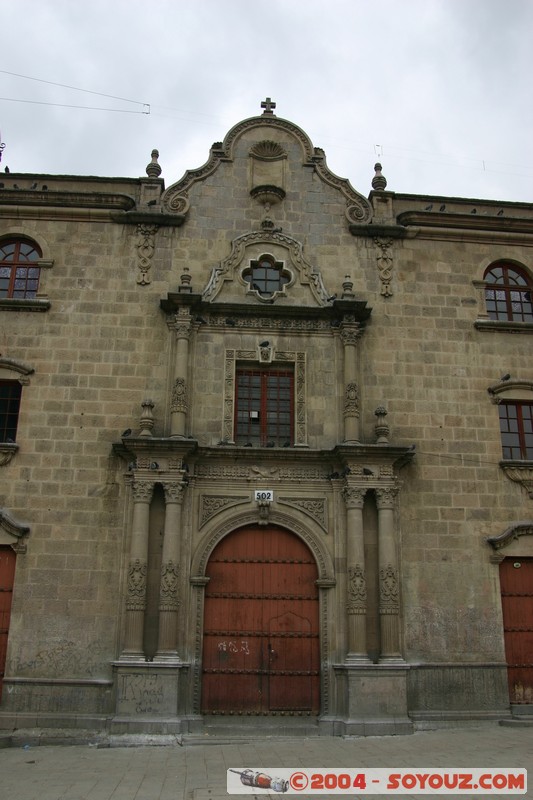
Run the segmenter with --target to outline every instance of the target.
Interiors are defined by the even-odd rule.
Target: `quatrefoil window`
[[[271,255],[265,254],[258,259],[250,262],[250,267],[243,271],[242,278],[249,283],[251,288],[255,291],[262,297],[270,297],[277,292],[282,291],[284,285],[290,282],[290,274],[284,269],[283,262],[277,262]]]

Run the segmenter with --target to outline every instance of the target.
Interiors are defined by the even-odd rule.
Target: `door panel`
[[[266,714],[281,711],[288,713],[319,713],[319,654],[317,568],[309,549],[298,537],[280,527],[242,529],[227,536],[213,551],[206,573],[210,579],[205,596],[202,703],[203,712]]]
[[[511,703],[528,704],[533,702],[533,558],[514,558],[505,558],[500,565],[500,578],[506,658],[508,666],[509,691]]]
[[[10,546],[0,546],[0,699],[1,697],[6,658],[12,597],[15,571],[16,555]]]

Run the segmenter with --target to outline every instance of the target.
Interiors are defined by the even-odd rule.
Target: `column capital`
[[[395,499],[398,493],[398,486],[387,486],[385,487],[377,487],[375,490],[377,506],[378,510],[385,509],[393,509],[395,504]]]
[[[362,330],[357,322],[343,321],[340,327],[340,336],[344,346],[357,346],[358,342],[362,334]]]
[[[135,503],[150,503],[154,489],[154,482],[135,480],[132,483],[132,488],[133,498]]]
[[[177,339],[184,339],[188,340],[190,337],[192,329],[192,319],[189,308],[185,306],[180,306],[177,312],[169,323],[169,327],[175,332]]]
[[[367,488],[363,487],[348,486],[347,485],[342,490],[342,495],[347,509],[357,508],[362,509],[364,504],[365,496],[367,492]]]
[[[181,504],[183,499],[184,492],[186,484],[182,482],[172,481],[164,481],[162,484],[164,491],[166,504],[174,503]]]

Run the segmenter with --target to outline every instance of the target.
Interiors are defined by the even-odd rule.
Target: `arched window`
[[[35,244],[27,240],[21,239],[0,240],[0,298],[13,298],[17,299],[34,298],[38,290],[40,271],[39,261],[42,257],[42,254]]]
[[[484,274],[486,307],[489,318],[502,321],[527,322],[533,322],[532,283],[525,270],[511,264],[500,262],[489,267]]]

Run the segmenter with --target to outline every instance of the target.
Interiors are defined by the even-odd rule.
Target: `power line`
[[[144,105],[147,110],[138,110],[116,109],[110,108],[92,107],[70,104],[64,104],[41,101],[10,98],[6,98],[0,97],[0,101],[23,103],[36,104],[47,106],[51,106],[67,108],[103,111],[115,113],[142,114],[150,115],[150,106],[147,104]]]
[[[127,102],[146,106],[150,105],[141,101],[133,100],[112,95],[63,84],[50,81],[7,71],[5,70],[0,70],[0,73],[38,82],[69,89],[74,91],[78,91]]]

